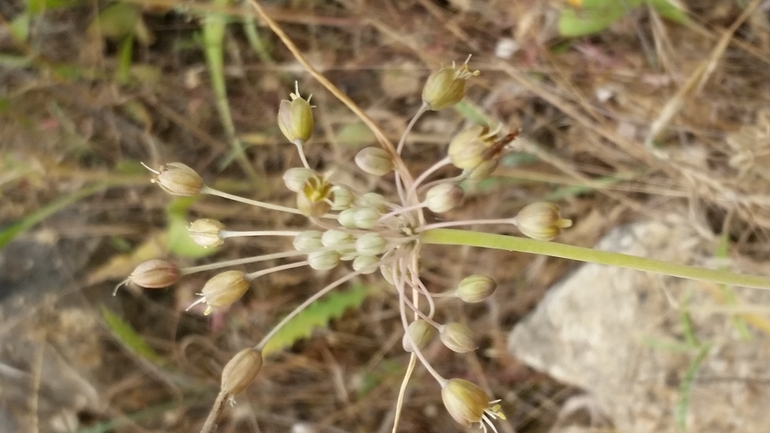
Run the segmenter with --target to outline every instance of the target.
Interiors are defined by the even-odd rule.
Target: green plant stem
[[[433,229],[421,233],[420,240],[423,244],[446,245],[461,245],[536,254],[619,267],[708,282],[763,289],[770,289],[770,277],[740,274],[721,270],[715,270],[676,264],[658,260],[576,246],[511,236],[454,229]]]

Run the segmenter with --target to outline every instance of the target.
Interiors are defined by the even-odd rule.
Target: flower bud
[[[220,236],[220,232],[226,227],[220,222],[212,219],[204,218],[194,221],[188,228],[188,232],[193,241],[198,245],[207,248],[220,246],[224,241]]]
[[[487,151],[494,143],[494,134],[490,132],[487,127],[479,125],[474,125],[458,133],[450,143],[448,150],[448,155],[453,165],[458,168],[462,169],[473,170],[488,159]]]
[[[349,233],[343,231],[337,230],[328,230],[324,232],[321,239],[323,246],[329,247],[333,247],[345,245],[353,243],[353,235]]]
[[[308,258],[309,266],[314,269],[323,271],[332,269],[338,265],[340,260],[340,254],[336,251],[321,251],[308,254]]]
[[[346,187],[337,185],[337,186],[332,187],[331,191],[332,195],[332,210],[339,211],[345,210],[349,208],[353,204],[355,198],[352,192]]]
[[[355,157],[355,163],[360,169],[369,174],[377,176],[382,176],[388,173],[394,169],[394,165],[388,153],[383,149],[376,147],[366,147],[360,151]]]
[[[450,380],[443,385],[441,394],[443,402],[447,410],[454,420],[466,427],[470,427],[473,423],[481,422],[491,403],[485,392],[477,385],[466,380],[454,378]],[[499,411],[499,407],[495,408]]]
[[[313,170],[302,167],[294,167],[296,168],[291,168],[286,171],[283,176],[284,183],[289,190],[295,192],[301,192],[308,180],[314,177],[318,177],[318,174]]]
[[[460,68],[456,68],[454,64],[450,67],[443,67],[430,75],[426,81],[422,93],[422,100],[429,106],[431,110],[440,110],[454,105],[458,103],[464,98],[466,90],[466,80],[472,76],[478,75],[479,71],[470,71],[466,62]]]
[[[355,208],[351,208],[343,210],[339,213],[338,218],[338,222],[341,226],[349,229],[353,229],[357,227],[355,223],[355,216],[357,209]]]
[[[482,180],[490,175],[495,171],[499,164],[499,158],[495,157],[495,158],[486,160],[482,162],[474,168],[465,170],[466,177],[468,180],[475,181]]]
[[[430,188],[426,194],[425,202],[428,209],[435,213],[443,213],[455,208],[462,202],[464,195],[463,190],[457,185],[450,183],[442,183]]]
[[[572,221],[568,219],[561,218],[558,206],[552,203],[542,202],[537,202],[526,206],[519,212],[514,221],[521,233],[531,238],[540,240],[549,241],[558,236],[563,228],[571,227]]]
[[[369,207],[364,207],[356,210],[354,217],[354,223],[357,228],[368,230],[374,228],[378,223],[381,216],[380,212],[373,208]]]
[[[131,282],[143,288],[154,289],[165,288],[172,285],[177,282],[180,276],[179,268],[171,262],[161,259],[150,259],[138,265],[129,276],[128,278],[116,286],[113,293],[113,297],[122,285]]]
[[[436,334],[436,328],[425,320],[421,319],[418,319],[409,324],[408,328],[402,339],[402,346],[405,352],[413,352],[413,347],[408,335],[411,335],[411,337],[418,349],[422,350],[427,346]]]
[[[355,244],[356,250],[360,255],[376,256],[382,254],[387,250],[388,246],[387,240],[377,233],[370,232],[362,235],[357,239]]]
[[[313,249],[321,248],[323,247],[322,238],[322,232],[315,230],[308,230],[300,232],[294,239],[293,245],[296,250],[301,251],[305,251]]]
[[[260,352],[252,348],[248,348],[237,353],[225,366],[222,373],[221,391],[230,397],[240,394],[254,381],[261,369],[263,362],[263,358]]]
[[[223,272],[208,280],[199,294],[201,297],[191,305],[187,310],[200,303],[205,303],[208,305],[203,315],[208,315],[212,312],[214,308],[229,306],[241,298],[248,290],[250,285],[243,272],[232,270]]]
[[[458,353],[465,353],[473,351],[477,349],[478,345],[471,330],[466,325],[456,322],[451,322],[442,326],[439,331],[441,340],[444,345],[451,350]]]
[[[380,259],[374,256],[361,255],[357,255],[353,261],[352,266],[355,271],[361,271],[362,274],[371,274],[377,270],[377,266],[380,262]]]
[[[459,284],[454,294],[463,301],[467,303],[475,303],[484,301],[488,298],[495,292],[497,285],[494,279],[483,275],[472,275],[463,279]]]
[[[297,208],[304,216],[313,217],[321,216],[328,212],[331,208],[330,200],[332,185],[325,179],[315,176],[308,179],[303,188],[297,195]]]
[[[388,201],[383,195],[373,192],[367,192],[362,195],[356,200],[356,204],[361,207],[370,207],[375,209],[381,212],[385,212],[388,208]]]
[[[292,143],[304,143],[311,137],[314,127],[314,119],[311,106],[309,102],[312,97],[312,95],[306,100],[299,95],[298,87],[295,83],[295,93],[290,94],[291,101],[285,100],[281,101],[278,113],[278,124],[280,129],[286,138]]]
[[[172,195],[179,196],[194,196],[199,194],[204,185],[203,181],[196,171],[183,163],[169,163],[161,167],[159,171],[155,172],[156,176],[154,177],[153,182],[158,184],[163,190]]]

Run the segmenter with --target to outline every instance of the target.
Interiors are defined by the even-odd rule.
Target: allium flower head
[[[498,432],[490,420],[498,418],[505,420],[504,414],[500,410],[499,400],[490,401],[485,392],[477,385],[469,381],[462,379],[455,378],[448,381],[443,385],[441,394],[443,402],[447,410],[450,414],[457,422],[466,427],[470,427],[472,424],[479,423],[485,433],[487,430],[487,425],[491,427],[493,431]]]

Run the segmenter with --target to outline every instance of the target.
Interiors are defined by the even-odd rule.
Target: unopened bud
[[[338,217],[338,221],[341,226],[349,229],[353,229],[357,227],[355,221],[355,217],[357,210],[356,208],[351,208],[343,210],[339,213]]]
[[[494,293],[497,287],[495,280],[487,276],[481,275],[472,275],[463,279],[459,284],[454,294],[463,301],[467,303],[475,303],[484,301]]]
[[[453,209],[462,203],[464,195],[463,190],[457,185],[450,183],[442,183],[430,188],[426,194],[425,202],[429,210],[436,213],[443,213]]]
[[[150,259],[138,265],[129,276],[128,278],[116,286],[113,293],[114,296],[120,287],[125,284],[130,282],[144,288],[153,289],[165,288],[172,285],[177,282],[180,276],[179,268],[173,263],[169,261],[161,259]]]
[[[427,346],[436,334],[436,328],[425,320],[421,319],[418,319],[410,323],[402,339],[402,347],[407,352],[413,352],[413,347],[409,337],[411,334],[411,339],[415,344],[418,349],[422,350]]]
[[[222,373],[221,391],[230,397],[236,396],[246,390],[256,378],[260,371],[263,363],[263,358],[260,352],[252,348],[248,348],[237,353],[225,366]]]
[[[176,163],[169,163],[161,167],[159,171],[154,171],[155,175],[153,182],[158,184],[163,190],[172,195],[179,196],[194,196],[199,194],[204,185],[203,180],[197,172],[185,164],[174,162]]]
[[[465,325],[458,322],[452,322],[441,326],[440,331],[440,338],[443,344],[452,351],[459,353],[465,353],[473,351],[478,348],[474,335],[470,329]]]
[[[385,212],[388,208],[388,201],[383,195],[373,192],[367,192],[362,195],[356,200],[356,204],[361,207],[370,207],[375,209],[381,212]]]
[[[383,149],[376,147],[366,147],[360,151],[355,157],[355,163],[360,169],[369,174],[376,176],[382,176],[388,173],[394,169],[394,165],[388,153]]]
[[[328,230],[323,233],[321,240],[323,245],[327,247],[333,247],[345,245],[353,243],[353,235],[349,233],[339,230]]]
[[[332,210],[339,211],[345,210],[349,208],[354,201],[355,198],[352,192],[347,188],[343,186],[336,186],[332,187],[331,191],[332,195]]]
[[[520,231],[525,235],[534,239],[549,241],[558,236],[563,228],[567,228],[572,226],[572,220],[561,218],[558,206],[552,203],[544,202],[538,202],[526,206],[519,212],[514,221]]]
[[[357,238],[355,245],[356,250],[360,255],[376,256],[385,252],[388,247],[388,241],[377,233],[366,233]]]
[[[486,160],[482,162],[474,168],[466,170],[466,178],[472,181],[476,181],[481,180],[486,178],[490,175],[495,171],[499,164],[500,159],[496,157],[495,158]]]
[[[283,176],[284,183],[289,190],[295,192],[301,192],[308,180],[314,177],[318,177],[318,174],[313,170],[301,167],[294,167],[296,168],[291,168],[286,171]]]
[[[244,272],[232,270],[220,273],[207,281],[200,293],[200,298],[187,308],[189,309],[198,304],[203,303],[208,305],[203,315],[208,315],[216,308],[229,306],[238,300],[248,291],[250,284],[246,279]]]
[[[314,269],[323,271],[332,269],[338,265],[340,260],[340,254],[336,251],[319,251],[308,254],[308,262],[310,267]]]
[[[323,247],[322,238],[322,232],[315,230],[307,230],[301,232],[294,238],[293,245],[296,250],[300,251],[304,251],[321,248]]]
[[[212,219],[205,218],[194,221],[188,228],[188,232],[193,241],[197,244],[205,248],[220,246],[224,241],[220,236],[220,232],[226,227],[220,222]]]
[[[470,71],[466,62],[457,69],[453,63],[453,67],[443,67],[430,75],[426,81],[422,93],[422,100],[429,105],[431,110],[440,110],[454,105],[458,103],[464,98],[466,91],[466,80],[471,77],[479,74],[479,71]]]
[[[354,223],[357,228],[364,229],[371,229],[375,227],[378,223],[381,216],[380,212],[373,208],[369,207],[364,207],[356,210],[354,217]]]
[[[311,137],[314,127],[314,119],[311,105],[308,103],[312,96],[305,100],[299,94],[298,88],[295,83],[295,93],[290,94],[291,101],[287,100],[281,101],[278,114],[278,124],[280,129],[286,138],[292,143],[305,143]]]
[[[357,255],[353,261],[352,266],[355,271],[359,271],[363,274],[370,274],[376,271],[380,262],[380,259],[374,256],[361,255]]]

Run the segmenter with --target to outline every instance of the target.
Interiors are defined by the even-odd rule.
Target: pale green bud
[[[467,303],[475,303],[484,301],[494,293],[497,287],[495,280],[490,277],[482,275],[472,275],[463,279],[459,284],[455,292],[455,296]]]
[[[355,157],[355,163],[360,169],[369,174],[377,176],[382,176],[390,172],[394,169],[394,165],[388,153],[383,149],[376,147],[366,147],[360,151]]]
[[[344,210],[339,213],[338,217],[338,221],[340,225],[344,227],[349,229],[353,229],[357,227],[355,221],[355,216],[358,209],[354,208],[350,208]]]
[[[301,251],[306,251],[323,247],[322,238],[322,232],[315,230],[307,230],[302,232],[301,232],[294,238],[293,245],[296,250]]]
[[[278,124],[280,129],[286,138],[292,143],[300,142],[305,143],[311,137],[314,127],[314,119],[311,105],[308,103],[312,95],[306,100],[300,97],[298,89],[295,84],[295,93],[290,94],[291,101],[285,100],[281,101],[278,114]]]
[[[199,194],[204,185],[202,178],[195,170],[184,164],[183,163],[169,163],[161,167],[159,171],[153,171],[156,175],[152,181],[160,186],[163,190],[172,195],[179,196],[194,196]]]
[[[331,191],[332,193],[332,210],[341,211],[349,208],[354,201],[355,198],[352,192],[347,188],[343,186],[334,186]]]
[[[284,183],[289,190],[294,192],[298,192],[302,191],[308,181],[309,180],[314,177],[319,177],[315,171],[304,167],[294,167],[296,168],[291,168],[286,171],[283,176]]]
[[[463,190],[457,185],[449,183],[442,183],[430,188],[426,194],[425,205],[426,203],[428,209],[435,213],[443,213],[451,210],[460,205],[464,197]]]
[[[561,218],[558,206],[552,203],[542,202],[538,202],[526,206],[520,211],[514,220],[519,230],[525,235],[534,239],[549,241],[558,236],[563,228],[567,228],[572,226],[572,220]]]
[[[222,373],[221,387],[221,391],[230,397],[240,394],[255,380],[261,369],[263,362],[263,358],[260,352],[252,348],[247,348],[237,353],[225,366]]]
[[[478,348],[473,332],[465,325],[458,322],[451,322],[442,326],[439,330],[442,343],[451,350],[458,353],[465,353],[473,351]]]
[[[378,223],[381,216],[380,212],[373,208],[369,207],[364,207],[356,210],[354,217],[354,222],[356,227],[362,229],[371,229],[375,227]]]
[[[323,271],[332,269],[336,267],[339,263],[340,259],[340,254],[336,251],[324,251],[322,252],[315,252],[308,254],[308,258],[309,266],[314,269]]]
[[[342,245],[349,244],[353,243],[353,235],[349,233],[343,231],[337,230],[329,230],[324,232],[321,239],[323,245],[327,247],[334,247]]]
[[[411,335],[412,339],[415,343],[418,349],[422,350],[427,346],[436,334],[436,328],[425,320],[421,319],[418,319],[410,323],[402,339],[402,347],[407,352],[413,352],[413,347],[409,339],[408,334]]]
[[[450,143],[448,150],[448,155],[453,165],[458,168],[463,169],[472,170],[476,168],[481,164],[489,159],[488,150],[494,143],[494,134],[490,133],[487,127],[479,125],[474,125],[458,133]]]
[[[352,266],[355,271],[360,271],[364,274],[370,274],[374,272],[378,269],[378,264],[380,263],[380,259],[374,256],[361,255],[357,255],[353,261]]]
[[[377,233],[366,233],[357,238],[355,245],[357,252],[362,255],[376,256],[382,254],[387,250],[388,246],[387,240]]]
[[[221,222],[211,219],[204,218],[194,221],[188,228],[188,232],[191,238],[196,244],[205,248],[220,246],[224,241],[220,236],[220,232],[226,227]]]
[[[450,107],[457,104],[464,98],[466,91],[466,80],[471,77],[479,74],[479,71],[470,72],[467,62],[457,69],[453,63],[453,67],[443,67],[431,74],[426,81],[425,85],[422,92],[422,100],[429,106],[431,110],[439,110]]]
[[[495,171],[499,164],[499,158],[495,158],[483,161],[479,165],[474,168],[465,170],[467,179],[474,181],[482,180],[490,175]]]

